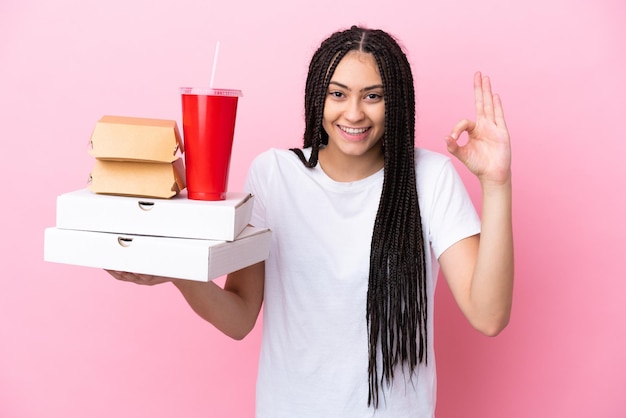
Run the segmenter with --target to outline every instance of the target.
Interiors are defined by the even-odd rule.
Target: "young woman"
[[[256,196],[251,224],[273,229],[270,259],[229,275],[223,289],[213,284],[111,271],[115,278],[147,285],[172,281],[199,315],[233,338],[243,338],[254,326],[264,301],[263,336],[257,387],[257,417],[433,417],[435,407],[436,380],[433,344],[433,299],[439,265],[462,312],[476,329],[489,336],[496,335],[507,325],[511,311],[513,278],[510,147],[501,101],[492,93],[489,79],[477,73],[474,78],[475,121],[461,120],[446,138],[448,150],[479,178],[483,196],[481,222],[449,158],[414,146],[415,104],[411,69],[403,51],[393,37],[383,31],[356,27],[335,33],[323,42],[311,60],[306,86],[304,147],[290,150],[269,149],[252,163],[245,188]],[[456,144],[462,133],[469,135],[466,145]]]

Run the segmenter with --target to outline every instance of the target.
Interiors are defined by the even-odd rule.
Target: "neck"
[[[376,147],[370,150],[364,155],[349,155],[333,152],[332,145],[320,149],[319,156],[319,163],[325,174],[335,181],[340,182],[349,182],[361,180],[374,174],[384,167],[384,158],[381,147]]]

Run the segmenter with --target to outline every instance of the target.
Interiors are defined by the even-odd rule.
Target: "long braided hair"
[[[336,32],[323,42],[312,58],[305,86],[305,121],[304,148],[311,147],[310,159],[306,159],[301,149],[292,149],[307,167],[317,166],[319,149],[328,143],[328,135],[323,128],[323,110],[330,80],[341,59],[351,50],[373,54],[383,83],[385,107],[385,122],[383,138],[384,178],[381,197],[372,235],[366,312],[369,344],[369,384],[368,405],[377,408],[379,404],[379,390],[382,384],[391,386],[395,365],[407,366],[411,375],[419,363],[427,361],[427,294],[425,254],[420,213],[417,194],[414,155],[415,115],[415,99],[412,72],[406,56],[394,38],[385,32],[353,26],[347,30]]]

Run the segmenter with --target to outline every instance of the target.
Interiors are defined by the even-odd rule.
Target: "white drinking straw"
[[[214,54],[214,57],[212,70],[210,82],[210,88],[213,88],[213,85],[215,74],[217,64],[219,49],[220,43],[221,42],[217,41]]]

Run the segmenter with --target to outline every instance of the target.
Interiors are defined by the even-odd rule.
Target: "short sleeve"
[[[254,198],[253,209],[250,224],[257,227],[266,227],[266,202],[268,191],[268,178],[269,174],[268,170],[269,162],[271,156],[266,152],[259,155],[252,161],[244,185],[244,192],[252,194]]]
[[[434,254],[437,258],[447,249],[455,243],[465,238],[480,233],[480,220],[468,193],[461,179],[450,160],[446,159],[441,166],[430,198],[429,212],[430,216],[428,234]]]

